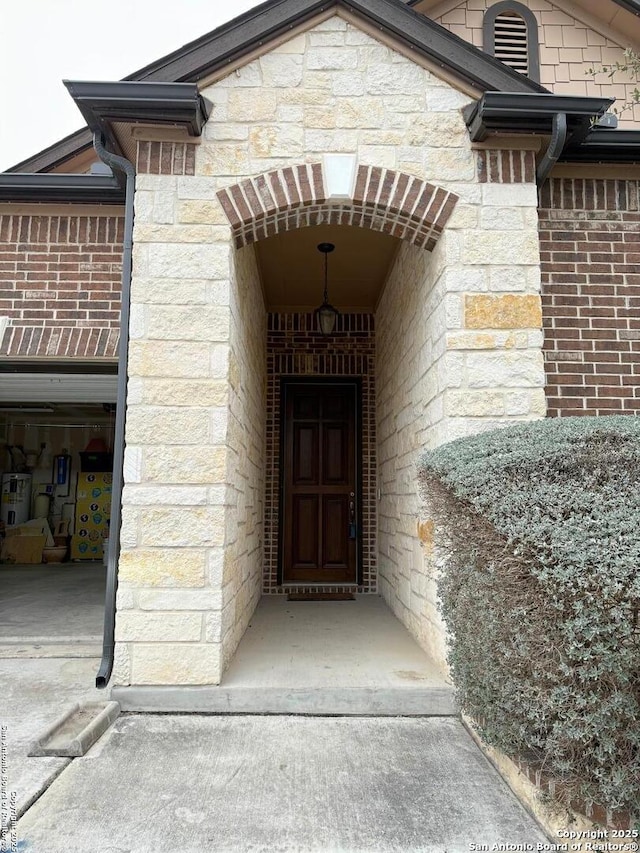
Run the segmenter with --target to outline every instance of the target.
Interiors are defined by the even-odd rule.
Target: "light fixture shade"
[[[329,335],[333,333],[335,329],[337,318],[339,314],[338,310],[328,303],[323,303],[315,312],[317,316],[319,329],[323,335]]]
[[[314,312],[317,319],[318,328],[323,335],[327,336],[334,332],[339,311],[328,302],[328,255],[335,250],[335,244],[324,242],[318,245],[317,248],[324,256],[324,297],[323,302]]]

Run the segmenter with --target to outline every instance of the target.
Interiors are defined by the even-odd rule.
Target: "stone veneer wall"
[[[540,296],[540,271],[537,238],[537,200],[532,157],[529,152],[478,152],[477,185],[461,190],[461,200],[433,253],[403,245],[376,311],[376,406],[380,499],[378,508],[379,574],[381,592],[393,610],[442,669],[446,669],[444,634],[436,603],[435,579],[441,554],[428,507],[420,507],[416,484],[416,464],[420,451],[468,434],[505,425],[514,420],[544,417],[545,409]]]
[[[640,411],[640,215],[640,182],[636,180],[611,180],[587,178],[551,178],[543,188],[540,201],[540,239],[542,259],[542,293],[549,416],[622,414]]]
[[[265,449],[267,406],[266,389],[266,313],[254,248],[249,246],[234,253],[230,306],[231,319],[229,365],[229,397],[227,431],[227,503],[225,527],[225,544],[222,578],[222,606],[221,637],[223,656],[223,670],[227,666],[247,626],[261,595],[264,536],[264,514],[266,454]],[[216,632],[216,618],[212,620]]]
[[[115,684],[214,684],[220,682],[223,666],[223,588],[229,472],[229,406],[236,396],[230,389],[231,350],[238,326],[235,294],[241,283],[225,220],[200,199],[199,178],[192,176],[139,174],[136,191],[125,462],[114,676]]]
[[[376,498],[375,381],[375,339],[373,314],[343,313],[338,317],[335,334],[327,337],[319,333],[312,313],[270,313],[268,317],[267,360],[268,384],[267,406],[266,497],[264,575],[263,589],[266,594],[288,593],[297,588],[292,583],[284,587],[278,585],[278,546],[280,493],[280,392],[282,377],[358,377],[362,383],[362,457],[361,461],[362,483],[362,582],[357,592],[377,592]],[[328,592],[340,591],[335,586],[311,588],[304,586],[305,591]]]
[[[0,333],[3,329],[3,317],[8,319],[4,336],[0,335],[0,356],[99,359],[116,357],[119,334],[123,217],[116,215],[87,215],[81,207],[61,207],[57,214],[21,213],[0,213]]]
[[[441,441],[436,437],[444,418],[444,394],[448,384],[446,342],[446,302],[442,252],[429,253],[412,246],[403,245],[377,310],[376,399],[379,468],[378,483],[380,489],[378,546],[380,591],[389,605],[435,661],[445,668],[443,629],[436,608],[436,594],[433,580],[425,569],[425,560],[430,555],[422,551],[417,525],[421,512],[416,480],[416,461],[423,448]]]

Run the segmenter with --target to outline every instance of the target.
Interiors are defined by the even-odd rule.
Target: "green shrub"
[[[514,757],[524,758],[559,778],[570,795],[640,814],[640,635],[637,624],[640,601],[640,417],[565,418],[530,422],[453,442],[423,455],[419,468],[422,493],[448,542],[439,587],[442,611],[450,634],[450,664],[460,706],[479,723],[483,739]]]

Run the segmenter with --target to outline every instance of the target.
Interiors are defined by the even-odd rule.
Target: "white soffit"
[[[0,374],[0,403],[62,402],[71,403],[112,403],[116,401],[117,385],[117,376],[100,374],[45,374],[13,373],[11,374]]]

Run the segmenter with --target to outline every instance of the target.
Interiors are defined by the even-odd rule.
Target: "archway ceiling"
[[[388,275],[401,241],[384,233],[351,226],[322,225],[291,230],[254,243],[268,309],[272,310],[298,308],[315,308],[322,302],[324,283],[324,256],[316,249],[320,242],[333,242],[337,248],[329,256],[329,301],[339,309],[353,308],[367,310],[374,309]]]

